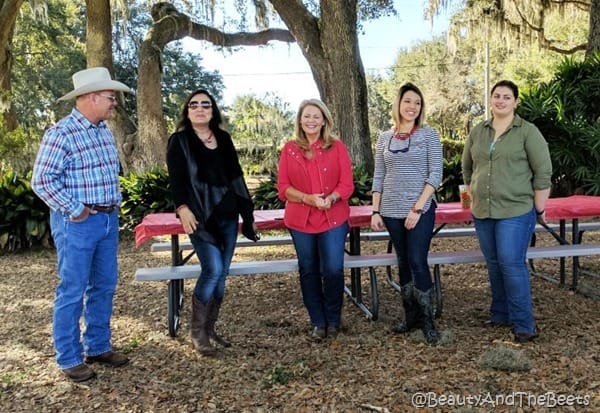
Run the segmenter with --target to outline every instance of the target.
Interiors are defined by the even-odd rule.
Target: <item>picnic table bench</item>
[[[368,268],[370,283],[370,308],[363,303],[361,292],[351,294],[346,285],[346,293],[357,306],[373,321],[377,320],[379,311],[379,297],[377,279],[375,268],[380,267],[390,268],[397,265],[397,259],[394,253],[347,256],[344,263],[344,268],[348,269],[359,268]],[[478,250],[438,252],[429,253],[428,261],[430,265],[434,266],[434,293],[435,313],[436,317],[441,316],[443,306],[441,274],[439,269],[442,264],[456,264],[477,263],[486,261],[478,248]],[[276,260],[233,262],[230,268],[229,276],[253,275],[264,274],[298,272],[297,259],[280,259]],[[179,280],[197,278],[201,270],[201,264],[192,265],[137,268],[135,275],[135,281],[167,281],[171,284]],[[530,260],[544,258],[577,257],[584,256],[600,255],[600,244],[577,244],[573,245],[557,245],[538,247],[529,247],[526,258]],[[177,291],[179,283],[169,293],[169,330],[171,335],[175,336],[179,323],[179,310],[183,303],[183,296],[182,291]],[[388,272],[388,282],[393,285],[399,287],[390,277]]]

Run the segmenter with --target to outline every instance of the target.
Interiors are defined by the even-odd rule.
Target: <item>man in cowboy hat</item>
[[[79,71],[73,75],[74,90],[63,96],[58,100],[75,99],[75,107],[71,113],[45,132],[34,166],[32,181],[33,190],[51,208],[50,221],[52,234],[57,251],[59,282],[56,289],[53,316],[53,336],[57,362],[63,373],[75,383],[95,378],[95,373],[87,364],[100,363],[114,367],[122,366],[130,360],[124,355],[112,350],[110,322],[118,274],[117,259],[119,222],[118,211],[121,200],[119,185],[120,164],[114,137],[104,121],[111,116],[117,104],[116,91],[132,92],[127,86],[112,79],[107,68],[97,67]],[[83,315],[84,329],[81,336],[79,321]]]

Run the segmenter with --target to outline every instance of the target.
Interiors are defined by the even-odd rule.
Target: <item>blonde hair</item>
[[[313,106],[318,108],[321,112],[324,119],[324,124],[320,132],[321,137],[323,140],[323,149],[327,149],[331,147],[334,141],[338,137],[332,135],[333,121],[331,114],[325,104],[320,99],[308,99],[301,102],[296,116],[295,129],[295,137],[294,142],[302,149],[306,151],[310,149],[307,137],[301,126],[301,119],[304,109],[308,106]]]

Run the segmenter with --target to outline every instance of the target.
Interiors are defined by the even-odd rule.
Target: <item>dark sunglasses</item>
[[[398,142],[399,140],[393,137],[389,139],[387,150],[392,153],[394,154],[399,153],[405,153],[409,151],[411,140],[411,136],[409,136],[407,140],[408,140],[408,143],[407,147],[400,149],[391,149],[391,142],[394,141]]]
[[[199,101],[201,102],[196,101],[192,101],[188,104],[188,108],[194,110],[195,110],[201,107],[201,108],[208,109],[212,107],[212,103],[209,101]]]

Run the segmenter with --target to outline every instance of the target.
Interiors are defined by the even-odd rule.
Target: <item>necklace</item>
[[[206,138],[203,138],[198,130],[194,129],[195,132],[198,137],[204,144],[208,144],[212,143],[214,135],[213,134],[211,130],[209,134]]]
[[[396,128],[394,128],[394,132],[393,137],[400,140],[405,140],[409,138],[415,131],[417,127],[415,124],[409,132],[401,132]]]

